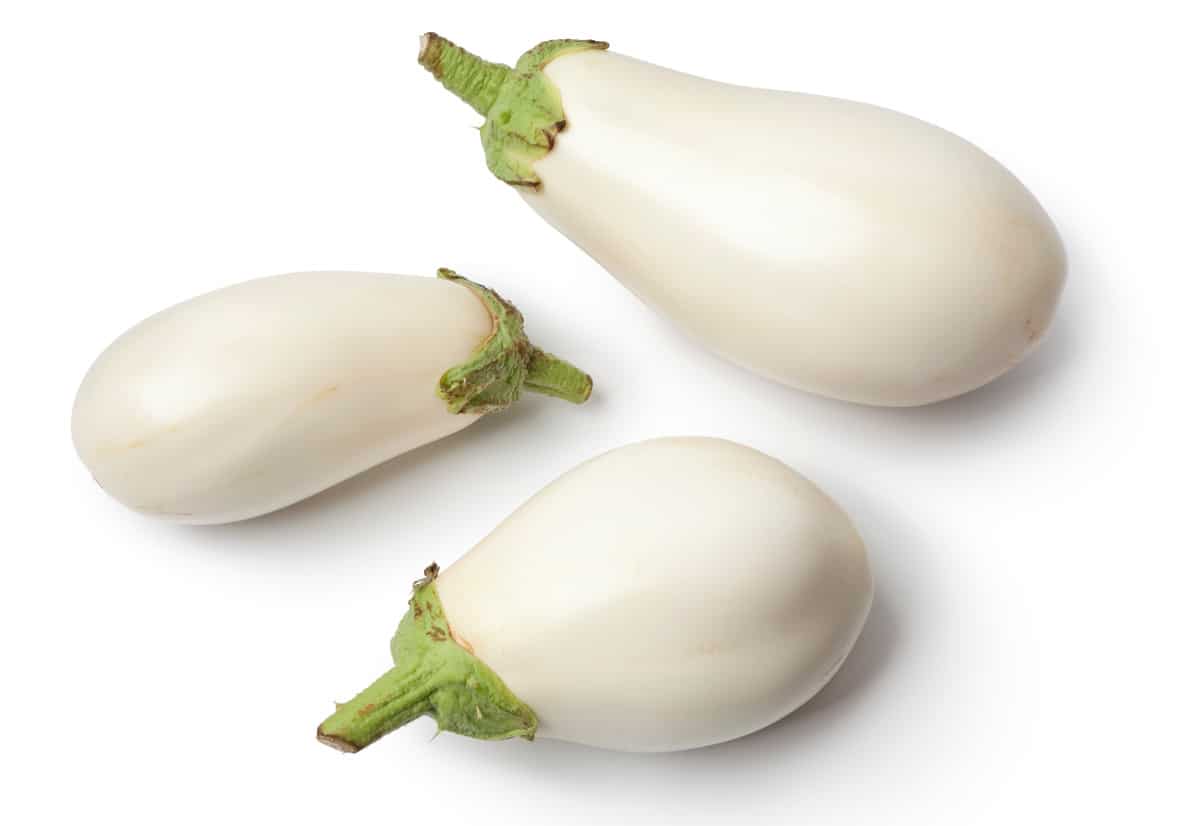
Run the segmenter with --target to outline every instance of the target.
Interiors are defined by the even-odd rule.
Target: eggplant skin
[[[991,381],[1021,361],[1042,338],[1054,314],[1066,275],[1066,255],[1054,225],[1032,194],[1004,167],[973,145],[943,129],[888,109],[834,98],[731,86],[672,71],[608,51],[591,50],[558,57],[543,69],[560,93],[568,126],[535,168],[542,186],[517,190],[528,204],[644,300],[715,352],[740,365],[785,384],[834,398],[886,407],[921,405],[959,395]]]
[[[118,338],[94,363],[79,387],[71,419],[75,449],[98,483],[112,496],[138,512],[186,523],[221,523],[254,517],[299,501],[387,459],[460,430],[478,419],[477,414],[451,414],[436,392],[444,370],[467,359],[492,332],[493,318],[477,297],[459,285],[434,278],[354,272],[304,272],[255,279],[194,298],[150,317]]]
[[[538,714],[538,736],[618,750],[653,752],[696,748],[736,738],[771,724],[806,702],[835,674],[857,639],[872,605],[873,585],[866,548],[846,514],[816,486],[774,458],[733,442],[707,438],[666,438],[625,446],[586,462],[537,493],[461,559],[439,574],[438,593],[456,640],[487,664],[513,693]]]

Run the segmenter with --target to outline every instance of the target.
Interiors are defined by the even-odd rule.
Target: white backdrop
[[[1083,2],[781,4],[743,0],[728,8],[629,2],[534,4],[343,2],[46,2],[5,3],[0,15],[0,267],[3,274],[7,537],[0,561],[5,822],[175,823],[486,822],[492,824],[763,822],[833,824],[1195,823],[1197,492],[1197,144],[1194,29],[1173,1],[1119,7]],[[473,114],[415,65],[417,34],[432,28],[493,59],[511,61],[534,42],[557,35],[608,39],[615,50],[715,79],[868,100],[933,121],[977,143],[1021,176],[1059,224],[1072,266],[1059,317],[1040,353],[1005,379],[961,399],[917,410],[870,409],[819,399],[763,381],[712,358],[652,314],[485,171]],[[422,720],[355,757],[338,754],[312,739],[319,720],[388,665],[388,641],[414,579],[431,558],[449,564],[540,486],[587,457],[626,442],[664,434],[719,434],[775,454],[826,487],[855,518],[873,553],[879,600],[860,644],[836,680],[807,707],[766,731],[726,745],[677,755],[628,756],[546,741],[489,743],[442,735]],[[249,277],[309,268],[431,273],[441,264],[483,280],[520,304],[539,343],[587,367],[598,380],[595,400],[582,409],[539,397],[279,514],[233,526],[191,529],[141,519],[104,496],[75,458],[68,433],[72,394],[90,362],[116,335],[158,308]]]

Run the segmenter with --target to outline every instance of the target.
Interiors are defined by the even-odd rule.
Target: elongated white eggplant
[[[1006,169],[973,145],[928,123],[875,106],[825,97],[738,87],[705,80],[606,51],[606,43],[554,40],[526,52],[513,68],[480,60],[436,34],[423,37],[419,62],[486,118],[482,135],[488,166],[502,180],[517,187],[528,204],[644,300],[720,355],[785,384],[844,400],[888,406],[920,405],[964,393],[1000,376],[1032,350],[1051,321],[1065,277],[1065,255],[1057,232],[1038,202]]]
[[[543,489],[441,575],[434,564],[415,585],[409,608],[391,643],[395,667],[327,719],[317,731],[320,741],[353,752],[421,715],[434,716],[439,729],[484,739],[540,736],[626,751],[667,751],[699,747],[736,738],[771,724],[810,699],[837,671],[859,635],[872,602],[873,586],[866,551],[850,520],[823,491],[778,461],[734,442],[705,438],[669,438],[629,445],[588,461]]]
[[[122,503],[141,512],[191,523],[231,522],[287,506],[394,456],[457,431],[516,400],[523,388],[581,403],[589,397],[592,379],[574,367],[529,344],[520,312],[493,292],[444,269],[438,279],[353,272],[306,272],[252,280],[184,302],[147,319],[120,337],[99,357],[82,382],[73,408],[72,429],[76,450],[99,484]]]

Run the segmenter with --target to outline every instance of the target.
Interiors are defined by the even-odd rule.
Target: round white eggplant
[[[549,41],[526,53],[513,68],[483,61],[432,33],[423,37],[420,62],[487,119],[482,131],[488,165],[500,179],[517,187],[528,204],[644,300],[721,356],[782,383],[843,400],[886,406],[922,405],[965,393],[1003,374],[1032,350],[1051,321],[1066,274],[1065,252],[1052,222],[1029,191],[1001,165],[967,141],[927,123],[884,108],[829,97],[738,87],[687,75],[611,52],[595,41]]]
[[[494,293],[445,269],[439,279],[352,272],[306,272],[257,279],[207,294],[155,314],[117,339],[90,368],[77,394],[71,423],[76,450],[99,484],[119,501],[140,512],[192,523],[228,522],[256,516],[289,505],[392,457],[462,429],[487,412],[507,406],[526,388],[582,403],[591,392],[589,376],[529,344],[520,313]]]
[[[773,723],[806,702],[835,674],[857,639],[872,602],[873,586],[865,546],[844,512],[820,489],[777,460],[733,442],[706,438],[668,438],[628,445],[584,463],[537,493],[461,559],[439,574],[436,564],[415,584],[410,606],[391,643],[395,667],[323,722],[318,739],[342,750],[355,751],[422,714],[434,717],[440,729],[484,739],[547,737],[617,750],[654,752],[696,748],[740,737]]]

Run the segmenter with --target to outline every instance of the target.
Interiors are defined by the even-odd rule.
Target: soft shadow
[[[392,526],[411,520],[428,521],[430,501],[439,501],[439,518],[452,517],[455,508],[462,506],[462,498],[454,494],[465,466],[503,447],[496,443],[525,438],[539,428],[542,417],[553,415],[550,407],[564,402],[539,397],[522,399],[513,409],[487,415],[463,430],[386,461],[293,505],[258,517],[229,524],[169,526],[187,531],[189,540],[215,549],[295,554],[297,550],[315,552],[330,548],[341,556],[355,544],[346,540],[384,524]],[[444,495],[430,494],[443,489]]]
[[[417,477],[425,467],[479,449],[490,441],[511,438],[515,433],[528,428],[538,419],[548,414],[547,407],[541,399],[533,400],[523,399],[518,405],[507,410],[486,415],[465,429],[384,462],[313,496],[280,510],[242,524],[258,523],[268,526],[277,521],[297,518],[343,507],[350,501],[369,495],[384,495],[381,490],[400,484],[404,477]]]
[[[584,426],[603,418],[611,404],[603,385],[598,385],[585,405],[579,406],[527,391],[510,409],[485,415],[467,428],[386,461],[292,505],[255,518],[227,524],[180,527],[192,533],[194,539],[225,545],[234,540],[254,541],[278,534],[337,533],[346,521],[385,508],[390,524],[402,524],[407,511],[420,507],[424,510],[412,514],[415,518],[428,519],[429,489],[451,482],[459,485],[463,463],[470,461],[472,466],[487,467],[489,457],[502,455],[504,443],[522,443],[562,429]],[[447,496],[439,500],[447,510],[458,506],[460,496]],[[459,469],[460,477],[452,477],[445,468]]]
[[[815,697],[792,714],[797,715],[817,713],[838,703],[852,699],[880,678],[903,640],[903,619],[889,601],[893,598],[885,592],[877,592],[866,624],[854,648],[836,675]]]
[[[980,432],[1055,404],[1068,376],[1086,356],[1087,344],[1097,333],[1088,310],[1104,305],[1104,297],[1097,294],[1104,286],[1090,275],[1096,269],[1087,261],[1086,250],[1073,250],[1069,274],[1055,317],[1041,342],[1020,364],[982,387],[950,399],[916,407],[876,407],[831,399],[779,384],[752,373],[716,355],[661,315],[650,314],[664,339],[682,348],[695,348],[704,352],[696,366],[711,376],[712,385],[726,388],[726,392],[752,394],[765,404],[782,405],[811,420],[824,421],[854,431],[903,431],[943,438],[949,430],[959,434]]]
[[[1002,376],[978,389],[954,398],[921,407],[889,409],[890,414],[900,421],[921,420],[939,426],[946,424],[986,424],[989,420],[1007,417],[1016,407],[1037,405],[1048,390],[1077,364],[1085,337],[1079,312],[1073,307],[1063,307],[1044,340],[1023,362]]]
[[[1041,342],[1023,361],[1005,374],[982,387],[957,397],[925,406],[909,408],[866,408],[873,417],[889,419],[902,427],[929,428],[939,431],[951,429],[974,431],[1005,421],[1040,407],[1054,406],[1068,381],[1067,377],[1086,360],[1088,344],[1098,333],[1089,314],[1092,308],[1106,305],[1105,298],[1097,293],[1103,289],[1104,282],[1092,275],[1099,270],[1089,259],[1089,249],[1078,239],[1063,237],[1069,253],[1067,280],[1054,317]]]

